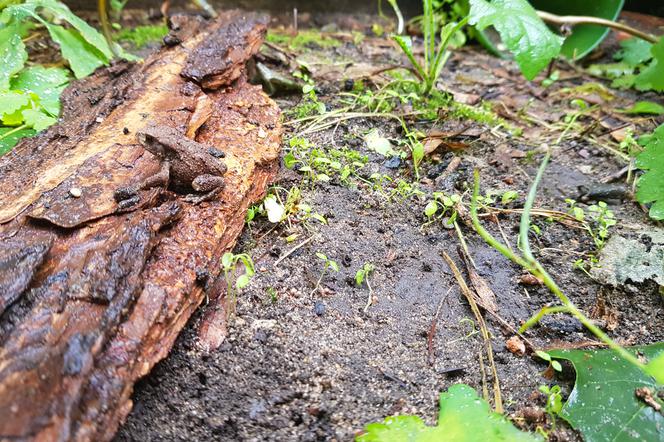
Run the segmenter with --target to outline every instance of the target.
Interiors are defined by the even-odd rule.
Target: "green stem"
[[[627,361],[643,370],[645,366],[632,354],[611,339],[576,307],[557,285],[553,279],[533,256],[531,252],[528,237],[528,229],[523,236],[523,229],[524,223],[529,229],[530,223],[530,211],[533,205],[536,194],[536,188],[544,171],[544,167],[540,167],[538,174],[530,191],[521,217],[521,247],[523,248],[525,257],[519,256],[502,244],[481,226],[477,213],[477,201],[480,185],[479,172],[476,168],[474,175],[474,183],[473,196],[471,202],[471,215],[475,229],[486,242],[508,258],[542,280],[544,284],[561,302],[564,306],[549,308],[549,312],[554,312],[556,308],[560,312],[564,311],[568,312],[576,318],[595,336]],[[548,162],[549,153],[544,159],[543,166]],[[537,322],[532,319],[525,324],[533,324]]]
[[[19,126],[1,135],[0,136],[0,141],[14,134],[15,133],[28,128],[28,125],[24,124]]]
[[[555,306],[551,307],[546,307],[542,308],[539,312],[534,315],[519,328],[519,333],[523,333],[538,323],[545,315],[559,313],[571,313],[570,308],[563,306]]]

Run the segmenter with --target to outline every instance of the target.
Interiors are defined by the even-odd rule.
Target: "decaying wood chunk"
[[[177,25],[164,49],[141,64],[118,64],[70,87],[64,94],[63,121],[37,137],[20,143],[11,153],[0,159],[0,178],[4,191],[0,204],[0,432],[0,440],[110,440],[131,408],[130,396],[135,382],[169,352],[177,335],[205,296],[206,285],[220,274],[220,257],[232,247],[243,226],[247,207],[261,197],[276,172],[282,130],[279,109],[258,87],[247,83],[244,66],[260,46],[266,28],[263,20],[229,11],[212,25],[195,19],[174,20]],[[191,203],[186,194],[198,194],[198,184],[185,181],[193,188],[182,188],[181,171],[186,155],[160,157],[139,143],[136,135],[152,124],[195,138],[182,144],[206,150],[196,159],[226,164],[225,188],[208,201]],[[170,171],[169,181],[153,180],[163,171]],[[211,164],[206,170],[224,170]]]

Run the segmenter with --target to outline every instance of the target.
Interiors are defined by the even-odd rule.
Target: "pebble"
[[[322,316],[325,314],[326,308],[324,302],[320,301],[316,301],[313,308],[314,313],[318,316]]]
[[[384,162],[384,166],[389,169],[397,169],[401,167],[402,162],[401,158],[397,156],[393,156]]]
[[[79,188],[73,187],[69,189],[69,191],[70,195],[75,198],[78,198],[82,196],[82,190]]]

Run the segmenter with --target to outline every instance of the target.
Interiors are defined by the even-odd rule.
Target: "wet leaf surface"
[[[367,424],[366,433],[357,438],[357,442],[415,441],[420,442],[449,440],[458,442],[483,440],[500,441],[537,441],[542,439],[533,435],[519,431],[500,414],[492,411],[486,401],[482,400],[472,388],[464,384],[455,384],[447,392],[440,395],[440,407],[438,425],[434,427],[426,426],[420,417],[407,415],[390,417],[386,418],[382,423]]]
[[[642,401],[634,394],[637,389],[645,387],[654,392],[663,386],[657,384],[653,378],[645,374],[638,368],[623,360],[612,350],[554,350],[548,352],[552,357],[569,360],[576,370],[576,384],[563,408],[561,415],[576,429],[581,432],[587,442],[602,441],[628,441],[632,440],[653,441],[661,440],[664,433],[664,416]],[[647,346],[630,348],[632,352],[651,360],[664,353],[664,342]]]

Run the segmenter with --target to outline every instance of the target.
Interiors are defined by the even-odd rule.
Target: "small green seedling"
[[[227,295],[230,302],[229,313],[234,312],[237,299],[238,292],[248,285],[255,273],[254,263],[248,254],[234,254],[231,252],[227,252],[222,257],[221,261],[225,279],[227,284]],[[236,278],[236,274],[238,269],[238,261],[244,265],[245,272]]]
[[[331,269],[336,272],[339,272],[339,267],[336,261],[330,259],[324,254],[320,252],[316,252],[316,256],[324,262],[324,266],[319,278],[314,288],[310,294],[312,297],[319,289],[321,283],[328,269]]]
[[[429,201],[425,207],[424,212],[425,216],[432,222],[442,218],[447,226],[453,227],[458,215],[456,207],[461,201],[461,196],[457,194],[447,195],[443,192],[433,192],[433,200]]]
[[[556,385],[551,387],[544,385],[539,386],[539,391],[545,395],[547,399],[546,400],[545,410],[550,417],[552,422],[552,428],[555,429],[556,418],[562,410],[563,405],[562,398],[561,390],[560,386]]]
[[[562,372],[562,365],[556,360],[552,359],[552,357],[546,352],[539,350],[535,351],[535,353],[537,356],[545,361],[549,362],[550,367],[554,370],[558,372]]]
[[[366,281],[367,286],[369,290],[369,294],[368,296],[367,303],[364,308],[364,312],[366,313],[368,309],[373,303],[374,298],[372,289],[369,278],[370,274],[374,272],[375,266],[371,263],[365,263],[361,268],[357,270],[355,277],[355,281],[358,286],[360,286]]]
[[[424,15],[423,17],[424,51],[424,62],[420,63],[415,57],[412,46],[412,40],[408,37],[397,35],[392,37],[397,43],[408,58],[421,81],[421,92],[424,96],[430,94],[444,67],[451,54],[447,47],[461,45],[464,41],[455,41],[455,35],[468,23],[468,17],[457,23],[449,23],[442,27],[440,34],[440,42],[436,48],[436,41],[437,31],[435,23],[433,5],[433,0],[423,0]]]

